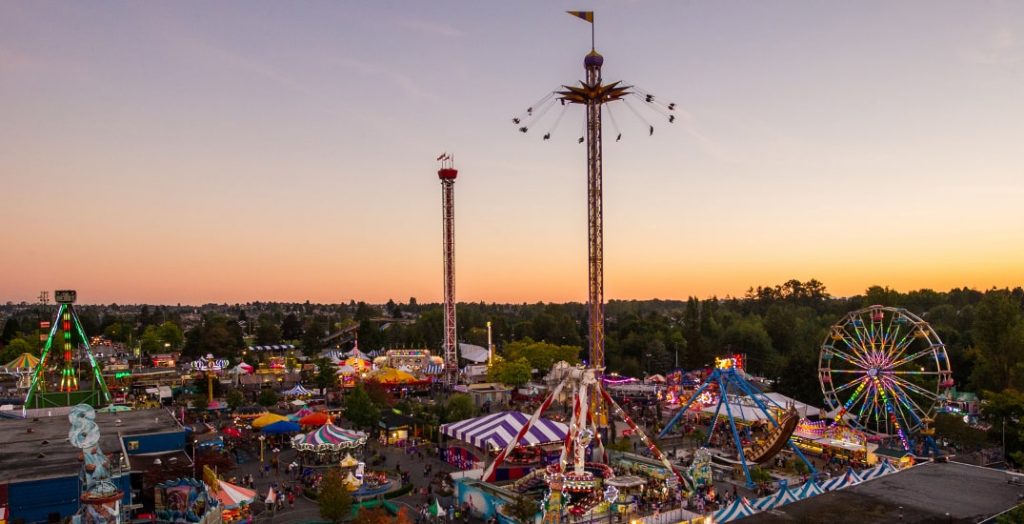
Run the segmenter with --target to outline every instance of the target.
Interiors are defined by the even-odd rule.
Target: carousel
[[[365,433],[343,429],[327,421],[318,429],[308,433],[295,436],[292,440],[292,445],[298,452],[301,463],[305,465],[319,465],[330,466],[338,463],[342,460],[341,453],[359,452],[366,443],[367,437]]]

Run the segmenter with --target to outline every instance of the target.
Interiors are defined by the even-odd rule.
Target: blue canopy
[[[286,420],[282,420],[266,426],[261,429],[262,433],[272,435],[279,434],[294,433],[300,431],[300,425],[294,422]]]

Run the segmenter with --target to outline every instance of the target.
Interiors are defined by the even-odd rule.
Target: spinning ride
[[[667,435],[695,401],[702,398],[708,388],[714,384],[718,389],[718,400],[707,436],[706,447],[710,442],[723,407],[729,424],[737,454],[747,480],[747,486],[753,488],[755,484],[749,472],[748,462],[765,463],[787,445],[804,462],[812,473],[817,471],[792,441],[791,437],[799,421],[799,416],[793,407],[783,407],[748,383],[737,367],[735,358],[716,359],[715,368],[702,385],[690,397],[660,433],[659,438]],[[729,396],[730,385],[734,392],[747,396],[741,399],[748,400],[755,413],[770,425],[768,432],[761,438],[753,441],[750,445],[745,447],[740,435],[733,410],[744,408],[733,403]]]
[[[498,467],[506,460],[535,423],[567,386],[574,406],[568,426],[569,430],[557,463],[521,479],[519,483],[527,482],[537,475],[544,475],[549,494],[545,497],[545,519],[557,519],[563,510],[575,516],[582,515],[604,500],[598,479],[609,479],[615,476],[614,472],[607,464],[607,459],[597,426],[593,405],[599,405],[626,423],[656,459],[662,462],[666,470],[673,473],[672,485],[683,484],[686,491],[692,490],[692,482],[675,469],[654,443],[621,408],[607,392],[601,381],[597,380],[601,370],[578,366],[562,370],[562,379],[510,442],[483,471],[482,480],[492,482]],[[598,461],[587,461],[588,450]]]
[[[880,437],[897,437],[905,450],[913,452],[918,434],[930,448],[937,452],[931,437],[935,430],[930,427],[936,409],[946,391],[954,385],[949,360],[943,343],[929,324],[906,309],[875,305],[849,313],[832,327],[821,348],[818,375],[826,406],[833,411],[834,425],[847,421],[856,427]]]

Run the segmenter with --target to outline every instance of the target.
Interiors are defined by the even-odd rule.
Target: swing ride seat
[[[776,455],[786,444],[796,428],[800,417],[796,410],[791,408],[779,423],[779,426],[772,429],[766,438],[750,448],[744,450],[745,457],[750,461],[760,464],[766,462]]]

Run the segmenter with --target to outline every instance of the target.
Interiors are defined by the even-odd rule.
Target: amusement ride
[[[833,425],[849,424],[879,438],[896,437],[905,451],[915,452],[922,444],[932,453],[939,453],[934,441],[933,417],[945,391],[954,386],[950,364],[944,345],[932,327],[918,316],[902,308],[875,305],[849,313],[833,326],[820,349],[818,375],[826,406],[832,411]]]
[[[73,305],[77,298],[77,292],[73,290],[55,290],[54,297],[59,306],[37,364],[31,375],[31,380],[26,396],[23,409],[70,406],[84,404],[99,407],[110,403],[112,398],[102,376],[99,366],[93,354],[87,337]],[[79,382],[83,362],[89,366],[91,379]],[[59,381],[50,376],[51,372],[59,373]],[[57,391],[49,390],[56,384]]]

